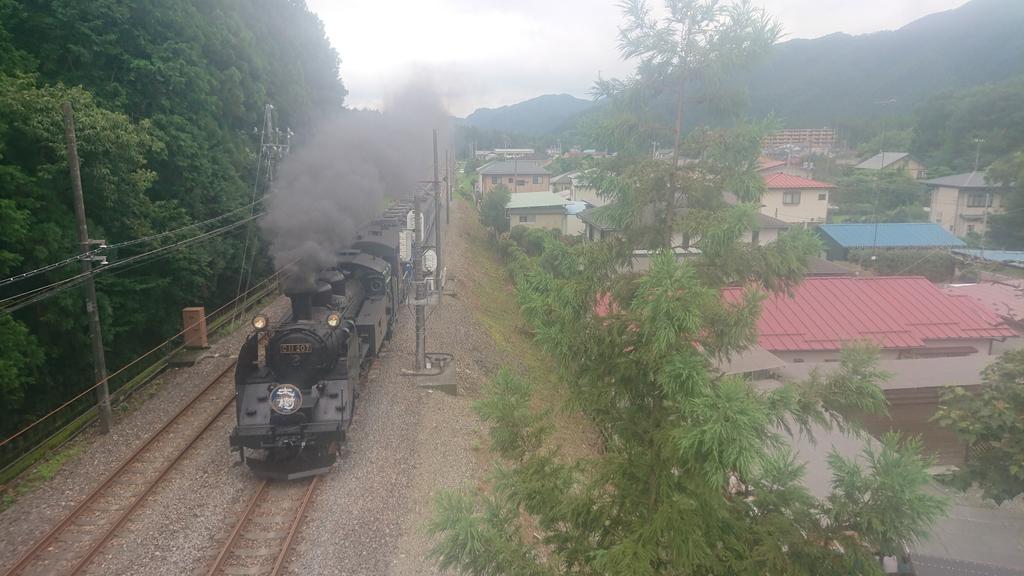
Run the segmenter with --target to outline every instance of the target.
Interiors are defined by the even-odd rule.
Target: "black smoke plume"
[[[337,251],[349,245],[360,227],[380,216],[392,200],[412,195],[420,181],[431,179],[433,171],[432,130],[437,128],[441,162],[449,133],[449,116],[436,93],[427,82],[416,82],[397,92],[382,112],[347,110],[326,121],[282,162],[265,207],[267,212],[261,223],[261,228],[270,245],[276,267],[294,266],[296,273],[290,275],[289,290],[312,287],[315,271],[335,264]]]

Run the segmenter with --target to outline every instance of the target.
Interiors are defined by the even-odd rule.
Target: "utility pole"
[[[877,241],[879,224],[878,219],[878,209],[880,197],[880,185],[883,171],[885,166],[886,113],[884,107],[895,103],[896,99],[890,99],[884,101],[876,102],[876,104],[883,106],[882,117],[880,151],[880,166],[875,181],[875,195],[872,215],[874,223],[874,227],[872,245],[872,253],[871,260],[874,261],[877,257]]]
[[[449,151],[446,147],[445,154],[445,209],[446,217],[445,221],[446,227],[450,222],[450,205],[452,184],[453,172],[450,165]]]
[[[985,204],[983,216],[983,228],[981,234],[980,256],[984,259],[985,243],[985,238],[987,233],[989,210],[992,200],[991,191],[988,187],[983,174],[982,182],[985,187]],[[980,157],[980,147],[984,140],[980,138],[973,138],[976,145],[976,155],[974,164],[974,168],[972,172],[971,181],[977,173],[979,167]]]
[[[82,270],[85,276],[84,286],[94,362],[94,377],[97,385],[97,405],[101,431],[105,434],[109,432],[112,419],[100,320],[92,271],[92,262],[87,254],[90,250],[91,244],[88,234],[80,172],[73,112],[70,102],[66,101],[62,106],[64,118],[66,143],[70,175],[73,192],[81,257]]]
[[[435,282],[434,287],[437,291],[441,291],[441,279],[443,270],[442,239],[442,235],[440,217],[441,206],[440,201],[442,192],[440,187],[438,157],[437,138],[437,131],[435,128],[432,133],[433,141],[433,168],[434,214],[435,248],[437,257],[437,261],[434,273],[434,278]]]
[[[424,301],[426,297],[424,281],[423,264],[423,241],[421,191],[418,187],[414,196],[414,242],[413,257],[415,296],[415,370],[422,371],[425,367],[425,308]]]

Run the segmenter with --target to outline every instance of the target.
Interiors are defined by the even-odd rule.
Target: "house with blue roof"
[[[887,249],[943,249],[964,248],[967,244],[937,223],[845,223],[843,224],[825,224],[818,226],[817,230],[823,242],[826,253],[829,260],[847,260],[850,249],[868,248]]]
[[[957,249],[952,252],[959,256],[964,257],[969,259],[980,260],[996,264],[1018,268],[1024,268],[1024,251],[1015,251],[983,249]]]

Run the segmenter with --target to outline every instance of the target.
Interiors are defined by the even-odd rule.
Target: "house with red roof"
[[[783,167],[787,166],[787,162],[784,160],[779,160],[763,156],[760,156],[757,161],[758,166],[757,170],[760,172],[773,172],[778,171]]]
[[[781,172],[763,173],[766,189],[762,198],[760,212],[787,223],[822,223],[826,222],[829,195],[835,185]]]
[[[809,277],[794,288],[791,295],[773,294],[764,301],[757,325],[758,344],[788,363],[838,361],[843,347],[848,343],[867,340],[880,347],[882,359],[966,356],[976,354],[992,354],[994,343],[1017,337],[1017,333],[1001,318],[969,298],[948,295],[923,277]],[[743,287],[723,289],[723,296],[727,301],[738,302],[742,300]]]

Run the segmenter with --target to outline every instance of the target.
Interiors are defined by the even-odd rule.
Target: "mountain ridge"
[[[460,122],[477,128],[496,130],[509,133],[519,133],[533,135],[542,135],[557,131],[570,119],[593,105],[591,101],[581,99],[564,93],[559,94],[544,94],[524,101],[495,108],[478,108]]]
[[[746,87],[747,113],[754,117],[772,116],[788,127],[840,126],[859,123],[866,119],[907,115],[936,95],[1024,75],[1024,33],[1024,0],[972,0],[959,7],[926,15],[895,29],[853,35],[839,31],[812,39],[797,38],[778,43],[760,64],[741,78]],[[463,121],[467,125],[506,132],[535,135],[555,134],[571,127],[594,104],[570,96],[549,94],[495,109],[477,109]],[[689,122],[709,120],[690,102]],[[555,105],[550,111],[544,106],[568,99],[587,104],[575,107]]]

